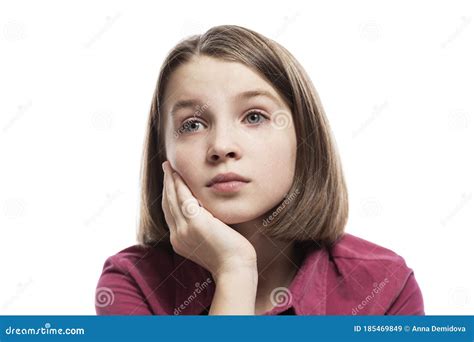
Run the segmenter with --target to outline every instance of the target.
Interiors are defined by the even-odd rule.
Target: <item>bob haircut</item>
[[[152,100],[145,139],[141,171],[141,196],[140,215],[137,239],[142,246],[154,246],[161,244],[170,249],[169,231],[161,205],[164,174],[161,165],[166,159],[164,139],[164,122],[166,113],[162,113],[164,90],[172,72],[179,66],[198,56],[209,56],[226,61],[239,62],[257,72],[280,94],[290,109],[295,127],[297,142],[296,164],[294,181],[286,198],[291,194],[298,193],[289,201],[285,200],[285,207],[259,228],[262,233],[275,239],[298,242],[314,242],[327,247],[343,235],[348,216],[348,195],[336,144],[318,95],[311,81],[301,65],[284,47],[254,31],[238,26],[230,25],[214,26],[202,35],[195,35],[181,41],[169,52],[162,65]]]

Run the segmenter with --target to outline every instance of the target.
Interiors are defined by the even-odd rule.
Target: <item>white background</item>
[[[166,54],[181,38],[203,32],[214,25],[235,24],[247,27],[276,40],[289,49],[306,69],[318,90],[338,144],[350,195],[350,216],[346,231],[393,250],[403,256],[414,272],[424,295],[426,314],[474,314],[473,229],[473,170],[474,7],[471,2],[354,1],[242,1],[231,3],[213,1],[163,2],[108,1],[96,2],[8,1],[0,5],[0,314],[94,314],[94,292],[106,257],[134,244],[138,219],[140,162],[148,112],[159,69]]]

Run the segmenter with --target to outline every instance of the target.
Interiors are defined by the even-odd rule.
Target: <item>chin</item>
[[[254,216],[251,212],[249,215],[250,210],[246,210],[227,208],[221,208],[217,209],[213,208],[205,208],[216,218],[228,225],[232,225],[251,221],[260,215],[256,214]]]

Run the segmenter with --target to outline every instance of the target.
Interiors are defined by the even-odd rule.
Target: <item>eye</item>
[[[199,125],[204,125],[201,121],[192,119],[194,120],[191,120],[185,121],[179,129],[178,132],[183,133],[191,133],[196,131],[199,129]],[[253,110],[246,115],[246,119],[250,118],[250,122],[249,120],[246,121],[253,125],[257,125],[261,124],[263,120],[269,120],[261,112]]]
[[[189,132],[193,132],[197,130],[198,126],[198,125],[202,125],[202,122],[201,122],[197,120],[188,120],[190,121],[185,121],[181,127],[179,128],[179,132],[185,132],[185,133]]]
[[[249,118],[252,120],[247,122],[254,124],[259,124],[262,122],[258,119],[260,118],[264,118],[263,119],[267,120],[267,119],[261,112],[257,111],[254,110],[254,111],[249,112],[246,117],[246,119]]]

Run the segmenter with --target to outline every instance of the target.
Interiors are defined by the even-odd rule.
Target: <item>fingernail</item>
[[[164,172],[166,172],[164,164],[167,162],[163,162],[162,164],[162,168]]]

